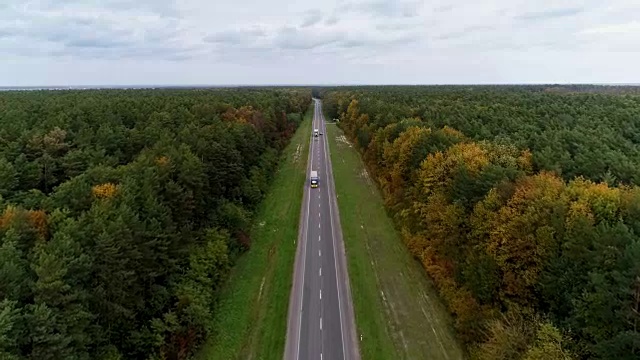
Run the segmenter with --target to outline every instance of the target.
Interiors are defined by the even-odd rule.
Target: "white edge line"
[[[303,260],[302,283],[302,293],[300,302],[299,321],[299,326],[297,346],[296,359],[299,359],[300,351],[301,329],[302,314],[302,310],[304,302],[304,287],[306,267],[306,248],[308,236],[308,229],[310,201],[310,193],[306,187],[306,179],[309,175],[312,167],[312,163],[310,160],[312,158],[313,142],[314,141],[310,141],[309,163],[308,169],[309,173],[305,174],[305,191],[309,194],[307,197],[307,213],[306,217],[307,219],[305,232],[305,239],[303,249]],[[315,119],[315,112],[314,114],[314,121]],[[313,127],[313,120],[312,125]]]
[[[342,303],[340,295],[340,288],[338,276],[338,270],[336,250],[335,230],[333,222],[332,209],[333,198],[329,196],[329,206],[331,226],[332,237],[333,237],[334,262],[336,277],[336,284],[338,296],[339,310],[341,334],[343,353],[343,357],[347,359],[347,354],[345,349],[345,345],[343,324],[342,307]],[[327,155],[328,141],[326,137],[322,140],[324,141],[325,167],[326,177],[329,178],[328,163],[330,159]],[[326,132],[326,127],[322,121],[324,134]],[[320,111],[320,120],[323,116],[322,111]],[[331,177],[333,181],[333,176],[331,176]],[[335,191],[335,185],[334,187],[334,193]]]

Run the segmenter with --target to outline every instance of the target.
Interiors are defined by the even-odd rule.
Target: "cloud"
[[[457,31],[449,32],[436,36],[436,39],[443,40],[447,40],[460,38],[475,33],[480,32],[484,32],[494,30],[495,28],[494,26],[484,25],[477,25],[473,26],[469,26]]]
[[[38,0],[38,8],[48,11],[63,10],[71,10],[99,8],[104,11],[113,12],[130,12],[135,11],[140,12],[151,13],[165,17],[169,17],[174,18],[179,17],[178,3],[174,0],[139,0],[135,1],[125,0],[103,0],[99,1],[73,0]]]
[[[420,24],[409,23],[407,22],[404,22],[400,23],[386,23],[376,24],[375,29],[383,32],[388,31],[403,31],[412,30],[420,26]]]
[[[320,10],[310,11],[306,18],[303,22],[301,26],[303,27],[307,27],[315,25],[319,23],[323,18],[323,14],[319,11]]]
[[[84,42],[119,44],[128,44],[134,39],[134,33],[132,29],[118,28],[116,24],[97,18],[82,18],[61,17],[48,20],[50,21],[40,23],[40,26],[33,26],[24,30],[24,35],[45,41],[61,43],[65,45],[72,44],[78,44]]]
[[[337,15],[333,15],[327,18],[326,17],[324,24],[327,25],[334,25],[338,23],[339,21],[339,19]]]
[[[10,50],[15,55],[89,58],[104,57],[112,59],[131,58],[138,58],[145,55],[160,60],[164,57],[171,59],[175,58],[175,54],[184,54],[195,49],[189,40],[182,37],[185,28],[173,10],[174,3],[169,1],[157,1],[144,0],[133,2],[122,0],[106,0],[95,6],[85,1],[65,0],[41,0],[37,7],[28,6],[11,6],[9,12],[0,13],[0,19],[4,24],[4,31],[11,34],[16,41],[5,45],[0,51]]]
[[[4,29],[0,28],[0,39],[5,38],[11,37],[14,36],[14,32],[8,29]]]
[[[298,50],[307,50],[331,44],[336,42],[343,36],[339,32],[331,31],[324,32],[310,31],[288,27],[284,27],[275,36],[274,45],[281,49]]]
[[[434,8],[434,12],[446,12],[451,11],[454,7],[454,6],[450,4],[448,5],[442,5]]]
[[[346,3],[337,8],[339,11],[344,12],[361,13],[376,17],[392,17],[408,18],[418,16],[423,3],[419,1],[385,0],[373,0],[375,1],[354,3],[352,2]]]
[[[619,34],[636,33],[640,32],[640,21],[633,21],[626,23],[622,24],[618,24],[599,26],[587,29],[582,32],[585,34]]]
[[[398,24],[384,26],[381,24],[374,26],[359,29],[354,29],[348,26],[336,27],[297,27],[287,26],[266,31],[255,31],[250,28],[222,32],[210,35],[205,38],[206,42],[219,44],[218,52],[252,53],[256,51],[273,52],[273,50],[283,51],[283,55],[289,52],[309,51],[339,53],[338,49],[349,49],[358,48],[379,49],[391,46],[406,45],[420,40],[420,34],[413,30],[415,25],[402,25]],[[390,31],[393,27],[394,31]]]
[[[205,42],[215,43],[236,44],[245,44],[250,43],[256,40],[256,39],[265,35],[265,33],[263,29],[256,27],[248,29],[232,30],[224,31],[209,35],[204,38]]]
[[[350,36],[345,39],[341,40],[337,43],[337,47],[348,48],[386,48],[399,45],[407,45],[419,41],[420,37],[415,34],[407,33],[405,34],[386,36],[370,36],[362,34],[355,36]]]
[[[88,38],[78,38],[72,39],[65,43],[66,46],[74,48],[101,48],[105,49],[114,48],[122,48],[128,46],[132,44],[122,40],[114,40],[110,39],[98,38],[86,37]]]
[[[529,12],[518,15],[515,19],[530,21],[551,19],[564,17],[576,15],[583,12],[585,10],[582,8],[575,7],[573,8],[564,8],[533,12]]]
[[[552,0],[528,1],[491,0],[482,2],[467,0],[328,0],[320,5],[289,0],[218,2],[199,0],[0,0],[0,83],[42,82],[52,78],[85,83],[116,80],[101,75],[105,73],[123,74],[119,81],[163,83],[174,81],[218,82],[246,76],[245,82],[275,81],[288,82],[317,78],[325,82],[347,82],[355,71],[361,79],[373,82],[408,79],[412,82],[446,80],[443,76],[470,82],[492,79],[553,79],[555,75],[578,71],[571,64],[581,64],[585,78],[592,78],[592,74],[623,74],[622,70],[615,73],[610,65],[616,58],[616,69],[623,69],[628,81],[640,81],[630,59],[639,59],[640,24],[635,15],[640,11],[640,5],[634,0],[599,1],[595,0],[564,0],[560,6]],[[310,75],[307,68],[311,65],[320,70]],[[525,73],[520,63],[525,60],[529,64]]]

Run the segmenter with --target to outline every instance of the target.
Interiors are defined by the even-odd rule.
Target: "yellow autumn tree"
[[[355,138],[355,135],[358,128],[356,123],[366,123],[368,120],[368,118],[363,118],[359,120],[360,116],[358,102],[355,98],[349,104],[343,120],[345,124],[345,129],[347,133],[352,139]]]
[[[358,101],[354,98],[349,104],[346,113],[346,118],[343,120],[352,123],[358,118],[359,114],[359,110]]]
[[[112,183],[106,183],[102,184],[96,185],[92,188],[92,192],[95,197],[101,199],[108,199],[113,197],[117,193],[118,187],[118,186]]]
[[[572,360],[576,358],[572,353],[562,347],[564,340],[562,335],[558,329],[549,321],[546,321],[540,324],[535,336],[533,343],[527,350],[522,359],[525,360]]]
[[[475,242],[486,242],[489,237],[495,223],[497,222],[498,212],[504,204],[506,200],[502,195],[497,188],[492,188],[482,201],[476,204],[470,217],[470,225],[471,231],[469,235],[471,238],[480,239]]]
[[[533,170],[533,156],[530,150],[526,149],[525,149],[518,158],[517,161],[518,167],[522,169],[527,173],[530,174]]]
[[[157,165],[161,167],[166,167],[170,162],[169,158],[166,156],[160,156],[155,159],[156,166]]]
[[[40,240],[44,240],[48,238],[48,226],[47,217],[46,213],[42,210],[28,210],[27,213],[27,218],[30,224],[36,231]]]
[[[384,145],[383,156],[385,166],[384,175],[385,182],[381,184],[384,195],[389,205],[393,206],[401,201],[402,193],[409,185],[410,175],[412,171],[417,170],[411,168],[415,148],[418,143],[428,137],[431,133],[431,129],[414,126],[407,129],[392,143],[387,143]]]
[[[477,173],[490,163],[487,151],[477,143],[458,143],[449,148],[446,152],[437,152],[428,156],[426,160],[422,163],[421,172],[418,185],[420,188],[422,196],[428,196],[436,191],[444,189],[450,185],[453,178],[454,171],[463,165],[469,173],[473,174]]]
[[[452,139],[454,139],[460,142],[464,141],[466,138],[464,134],[458,130],[457,130],[446,125],[439,131],[443,132],[441,133]]]
[[[0,229],[4,229],[8,228],[16,217],[19,216],[20,212],[16,207],[12,205],[8,205],[4,210],[1,216],[0,217]]]
[[[574,212],[581,208],[581,213],[589,213],[594,222],[616,222],[620,217],[620,212],[622,197],[622,190],[619,188],[611,188],[605,183],[597,183],[581,178],[577,178],[569,183],[567,187],[567,194],[572,202],[572,209]]]
[[[527,306],[531,305],[533,294],[533,286],[537,283],[538,277],[545,262],[558,242],[557,233],[563,225],[563,217],[567,209],[568,202],[563,181],[555,175],[547,172],[536,175],[522,178],[518,180],[513,196],[499,209],[495,215],[489,217],[489,237],[484,244],[486,250],[495,260],[502,273],[501,298],[505,303],[515,302]]]
[[[366,150],[363,155],[363,159],[367,166],[372,172],[373,174],[377,175],[380,182],[384,176],[382,168],[383,164],[380,160],[383,156],[385,143],[384,130],[382,129],[375,132]]]
[[[49,232],[46,212],[42,210],[26,210],[10,205],[8,205],[0,216],[0,230],[5,230],[17,224],[26,224],[35,231],[39,240],[47,240]]]

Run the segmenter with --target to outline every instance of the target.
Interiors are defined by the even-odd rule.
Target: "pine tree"
[[[49,242],[38,244],[35,250],[33,269],[37,277],[34,287],[34,304],[30,306],[30,311],[27,318],[31,333],[31,359],[90,359],[89,349],[95,339],[91,324],[94,318],[89,308],[88,295],[85,287],[88,283],[91,265],[90,258],[83,250],[74,234],[78,234],[73,221],[69,220],[54,236]]]

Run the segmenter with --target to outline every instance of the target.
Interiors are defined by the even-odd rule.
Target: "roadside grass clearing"
[[[212,326],[212,336],[202,347],[195,359],[199,360],[228,359],[282,359],[286,338],[288,307],[292,281],[301,205],[305,181],[313,112],[313,104],[307,111],[303,122],[282,154],[277,173],[266,196],[256,213],[250,234],[252,241],[250,249],[238,259],[232,270],[226,285],[220,295],[216,310],[215,322]]]
[[[341,130],[334,124],[328,122],[326,134],[329,138],[332,165],[345,246],[357,328],[362,359],[413,359],[454,360],[466,358],[463,349],[456,337],[452,324],[452,318],[438,296],[436,289],[420,265],[409,253],[384,208],[383,199],[354,146],[349,143]]]

